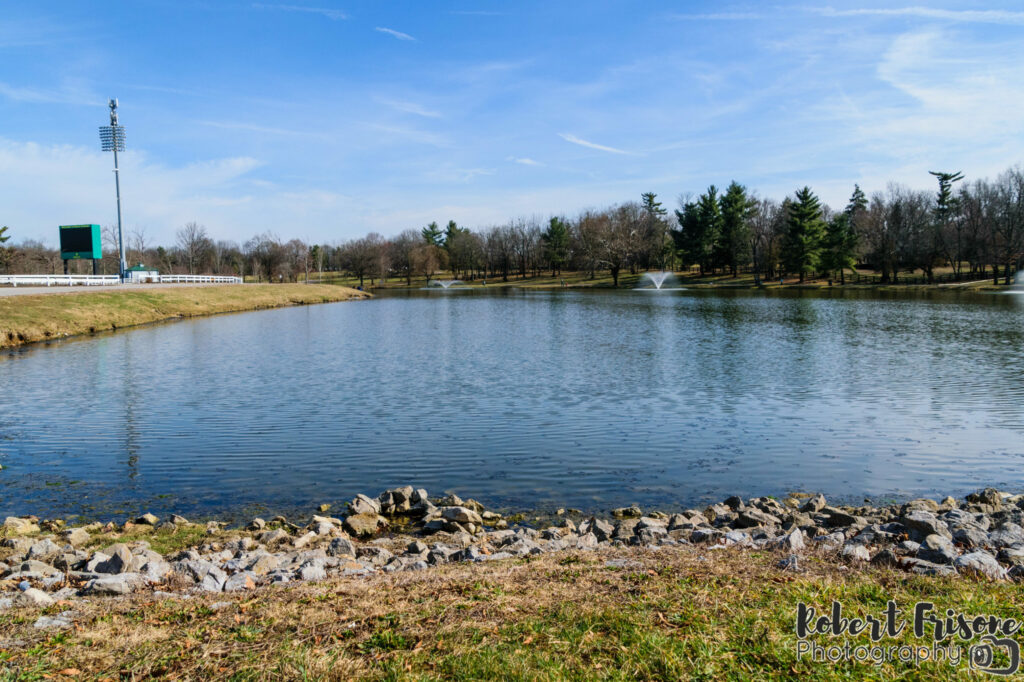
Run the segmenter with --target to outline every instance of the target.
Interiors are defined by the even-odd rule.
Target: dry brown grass
[[[118,329],[157,322],[222,313],[366,298],[368,294],[350,288],[328,285],[282,284],[255,284],[194,287],[140,289],[74,293],[59,295],[46,294],[4,297],[0,298],[0,348],[17,346],[29,343]]]
[[[446,566],[424,571],[263,589],[246,595],[201,595],[186,599],[158,600],[142,595],[126,600],[98,600],[74,606],[79,613],[76,630],[57,635],[32,628],[37,612],[0,612],[0,669],[30,680],[72,669],[78,679],[364,679],[889,679],[900,676],[937,680],[968,675],[968,670],[936,665],[918,668],[847,663],[826,666],[796,659],[793,626],[797,600],[825,608],[835,598],[852,611],[879,613],[889,597],[905,605],[927,597],[940,608],[953,607],[977,613],[1020,614],[1024,598],[1014,585],[907,576],[882,569],[848,570],[825,555],[806,557],[803,574],[780,573],[774,566],[777,554],[748,551],[684,549],[611,549],[588,553],[557,553],[530,560]],[[605,565],[613,556],[636,562],[623,569]],[[229,603],[215,611],[209,607],[216,602]]]

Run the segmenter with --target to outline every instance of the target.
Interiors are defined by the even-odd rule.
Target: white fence
[[[76,285],[91,286],[116,285],[121,284],[118,275],[0,275],[0,285],[25,286],[72,286]],[[136,282],[179,283],[213,283],[240,284],[244,281],[240,277],[204,275],[160,275],[156,276],[139,278]]]
[[[161,283],[235,283],[239,284],[243,282],[242,278],[238,277],[228,276],[199,275],[162,275],[154,278]]]
[[[0,285],[25,286],[71,286],[75,285],[92,286],[115,285],[120,283],[118,275],[0,275]]]

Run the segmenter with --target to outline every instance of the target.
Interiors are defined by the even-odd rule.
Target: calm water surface
[[[1024,489],[1024,296],[895,296],[802,293],[771,295],[742,292],[446,292],[389,294],[372,301],[303,307],[216,317],[34,347],[0,357],[0,514],[117,516],[145,509],[203,516],[302,509],[405,483],[475,497],[489,505],[522,508],[569,506],[595,510],[629,503],[672,508],[737,494],[748,496],[814,489],[845,499],[964,493],[984,485]]]

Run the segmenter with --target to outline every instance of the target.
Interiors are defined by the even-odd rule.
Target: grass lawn
[[[494,679],[722,680],[798,679],[802,680],[977,679],[965,661],[954,667],[945,662],[901,663],[815,662],[797,659],[796,612],[798,601],[826,612],[834,599],[842,603],[846,616],[880,615],[893,598],[906,617],[917,601],[932,601],[939,616],[949,607],[968,614],[1022,618],[1024,593],[1013,583],[987,583],[965,578],[925,578],[877,568],[852,569],[823,554],[802,556],[800,573],[782,572],[774,566],[780,555],[749,550],[665,549],[660,551],[629,549],[563,553],[483,564],[453,564],[423,571],[262,589],[256,592],[160,599],[139,595],[127,600],[96,599],[75,603],[76,627],[57,633],[33,628],[38,611],[15,609],[0,613],[0,678],[15,679],[296,679]],[[812,639],[822,645],[869,644],[866,634],[848,639],[819,635]],[[914,638],[909,625],[896,639],[881,641],[884,646],[931,643]],[[45,609],[53,614],[70,607],[65,604]],[[624,565],[608,565],[609,559],[625,559]]]
[[[337,286],[294,284],[264,285],[229,285],[190,287],[92,291],[57,295],[47,294],[0,297],[0,348],[64,337],[110,330],[167,320],[223,313],[363,298],[368,294]]]

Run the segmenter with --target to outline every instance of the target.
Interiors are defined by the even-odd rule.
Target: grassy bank
[[[162,321],[230,312],[347,300],[366,297],[365,293],[339,286],[294,284],[278,285],[237,285],[93,291],[60,295],[42,294],[0,298],[0,349],[35,342],[117,329]]]
[[[879,568],[851,569],[815,553],[802,557],[800,573],[781,572],[775,565],[780,555],[769,552],[685,548],[656,550],[626,549],[574,552],[481,564],[454,564],[424,571],[263,589],[242,595],[222,594],[160,599],[144,594],[125,600],[98,600],[76,604],[76,627],[57,633],[32,627],[39,611],[18,609],[0,611],[0,678],[15,679],[344,679],[737,679],[881,680],[888,679],[975,679],[965,661],[955,668],[946,663],[823,663],[797,659],[794,626],[798,601],[825,611],[838,599],[848,616],[881,615],[888,599],[895,599],[908,621],[915,601],[932,601],[941,616],[945,609],[1018,618],[1024,609],[1024,595],[1015,584],[912,576]],[[914,638],[909,626],[898,637],[881,641],[886,646],[931,643]],[[869,644],[866,634],[846,640],[819,635],[812,639],[820,644]],[[45,611],[56,613],[69,607],[58,604]]]

